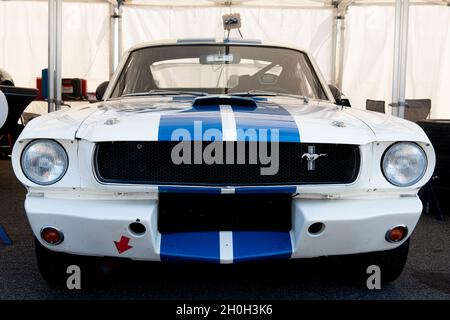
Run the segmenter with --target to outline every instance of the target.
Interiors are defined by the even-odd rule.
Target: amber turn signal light
[[[62,243],[64,236],[63,238],[63,234],[61,231],[54,227],[43,227],[41,231],[41,238],[47,243],[53,245],[57,245],[61,243]]]
[[[395,243],[401,241],[406,238],[407,234],[408,236],[408,231],[407,227],[403,225],[401,225],[393,227],[387,231],[386,235],[386,239],[388,242]]]

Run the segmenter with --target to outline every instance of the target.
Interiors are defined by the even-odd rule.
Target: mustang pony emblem
[[[307,165],[307,170],[310,171],[315,170],[315,162],[318,158],[328,155],[326,154],[316,154],[315,151],[315,146],[308,146],[308,153],[304,153],[301,158],[306,158],[308,162]]]

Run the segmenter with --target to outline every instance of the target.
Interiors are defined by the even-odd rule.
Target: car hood
[[[129,98],[92,104],[86,107],[53,113],[33,120],[23,132],[21,139],[32,138],[83,139],[94,142],[109,141],[157,141],[178,139],[211,140],[211,135],[220,134],[219,139],[228,140],[243,140],[248,133],[248,140],[253,138],[251,130],[256,131],[256,140],[274,139],[273,133],[275,129],[280,142],[295,142],[361,144],[384,140],[404,140],[429,142],[427,137],[419,127],[410,122],[393,117],[355,109],[345,109],[329,103],[311,100],[307,104],[301,100],[288,97],[273,97],[257,99],[254,107],[239,104],[239,100],[231,100],[229,105],[205,104],[201,106],[193,106],[194,98],[178,96],[174,97],[149,97]]]

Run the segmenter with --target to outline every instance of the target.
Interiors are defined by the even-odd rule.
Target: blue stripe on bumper
[[[12,242],[8,236],[6,232],[0,224],[0,242],[1,242],[5,245],[11,245],[12,243]]]
[[[187,232],[185,233],[176,233],[162,234],[160,252],[161,261],[183,261],[220,263],[220,232]],[[292,254],[291,236],[289,232],[251,231],[239,231],[232,233],[233,241],[233,262],[236,263],[248,261],[280,259],[289,259]]]
[[[189,233],[183,233],[161,234],[161,244],[160,253],[161,261],[196,261],[220,263],[220,245],[219,232],[193,232]]]
[[[254,232],[233,232],[233,251],[234,255],[233,262],[239,262],[257,260],[280,259],[287,259],[291,257],[292,253],[292,248],[290,234],[289,232],[260,232],[256,231]]]

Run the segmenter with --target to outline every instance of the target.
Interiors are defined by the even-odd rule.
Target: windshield
[[[143,48],[132,52],[129,57],[119,77],[111,96],[113,98],[129,95],[145,94],[157,90],[169,90],[189,92],[202,92],[213,94],[245,93],[251,91],[271,92],[275,93],[299,95],[314,99],[328,99],[316,74],[306,54],[295,50],[285,48],[237,45],[209,45],[175,45]]]

